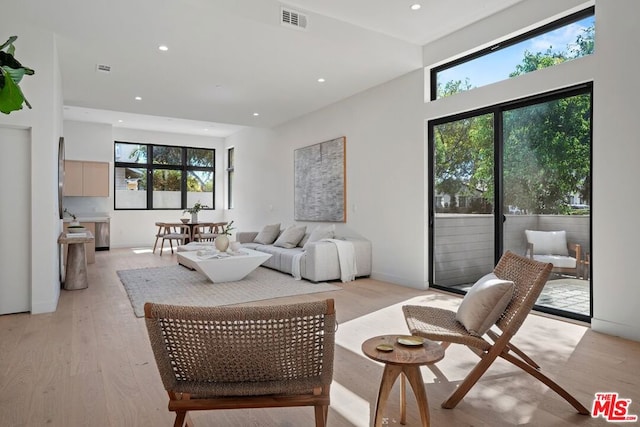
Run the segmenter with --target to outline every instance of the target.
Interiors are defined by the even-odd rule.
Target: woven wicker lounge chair
[[[509,341],[515,335],[532,308],[546,282],[553,265],[549,263],[542,263],[506,251],[493,271],[498,278],[514,282],[513,295],[505,310],[495,324],[500,331],[489,330],[486,335],[491,341],[469,333],[463,325],[456,320],[456,312],[440,308],[424,306],[404,306],[403,310],[406,322],[412,334],[422,336],[435,341],[440,341],[446,349],[451,343],[464,344],[482,358],[441,406],[450,409],[458,404],[494,361],[500,356],[539,380],[556,392],[575,408],[581,414],[588,415],[590,412],[570,394],[554,381],[541,372],[540,367],[520,349]]]
[[[187,416],[187,411],[200,410],[303,406],[315,406],[315,427],[326,426],[333,370],[335,331],[335,317],[334,300],[328,299],[321,301],[275,306],[249,307],[186,307],[146,303],[145,308],[145,319],[150,340],[162,381],[169,396],[169,411],[177,412],[174,426],[193,425]]]

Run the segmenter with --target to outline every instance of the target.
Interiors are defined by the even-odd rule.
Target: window
[[[592,7],[548,24],[544,26],[441,66],[431,69],[431,99],[434,100],[524,74],[584,56],[592,54],[594,50],[595,28],[594,8]]]
[[[234,205],[233,198],[234,171],[235,159],[235,152],[233,146],[227,150],[227,195],[228,199],[227,201],[228,205],[228,209],[233,209]]]
[[[132,143],[115,141],[114,146],[114,167],[115,209],[186,209],[198,202],[214,209],[215,150],[209,149]]]

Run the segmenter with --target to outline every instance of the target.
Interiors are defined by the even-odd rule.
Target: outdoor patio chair
[[[542,372],[540,366],[512,343],[511,339],[517,332],[531,310],[546,282],[552,268],[551,263],[542,263],[507,251],[501,258],[491,275],[484,276],[469,290],[457,312],[434,307],[409,305],[403,307],[405,319],[411,333],[435,341],[441,342],[445,348],[454,343],[466,345],[479,356],[480,360],[441,406],[448,409],[454,408],[498,357],[502,358],[525,371],[545,384],[561,396],[581,414],[589,415],[589,411],[569,393]],[[506,307],[499,310],[494,309],[501,303]],[[494,324],[500,332],[490,329]],[[477,327],[469,327],[473,323],[481,325]]]
[[[547,231],[525,230],[527,242],[527,247],[525,251],[525,256],[529,256],[530,258],[541,262],[554,264],[552,273],[569,274],[577,278],[581,276],[578,272],[581,260],[581,247],[579,244],[567,242],[566,232],[564,230],[560,231]]]
[[[188,411],[199,410],[262,408],[274,407],[315,406],[315,427],[326,426],[333,372],[335,333],[335,317],[334,300],[326,300],[285,305],[246,307],[187,307],[145,303],[145,319],[151,345],[162,381],[169,396],[169,410],[176,412],[175,426],[184,426]]]

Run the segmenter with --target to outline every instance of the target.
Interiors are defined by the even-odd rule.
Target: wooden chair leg
[[[511,343],[508,343],[508,348],[515,353],[520,357],[527,363],[535,369],[540,369],[541,367],[532,359],[525,353],[517,347]]]
[[[585,407],[563,388],[561,386],[545,375],[539,370],[535,369],[530,365],[507,353],[502,353],[501,357],[515,365],[536,378],[546,385],[567,401],[570,404],[581,414],[585,415],[589,415],[590,411]]]
[[[494,351],[485,354],[482,358],[465,378],[461,384],[454,391],[441,405],[444,409],[453,409],[464,397],[491,365],[498,356]],[[495,344],[492,350],[496,348]]]
[[[183,427],[186,415],[187,415],[187,412],[185,411],[178,411],[180,412],[176,412],[176,418],[174,422],[174,427]]]
[[[162,256],[163,252],[165,239],[163,237],[162,239],[160,251],[160,256]]]
[[[155,254],[155,252],[159,238],[160,237],[156,236],[156,239],[154,243],[152,254]]]
[[[510,341],[507,345],[507,348],[515,353],[523,360],[534,368],[536,369],[540,369],[540,366],[532,359],[525,353],[513,344]],[[490,330],[486,332],[488,336],[495,341],[500,337],[494,332]]]
[[[328,408],[326,405],[316,405],[315,407],[314,405],[315,417],[315,423],[316,427],[326,427],[326,423],[327,419],[326,416]]]

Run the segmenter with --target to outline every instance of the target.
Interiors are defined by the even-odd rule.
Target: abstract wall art
[[[346,222],[346,137],[340,137],[332,140],[300,148],[294,151],[294,212],[295,220],[304,221]]]

